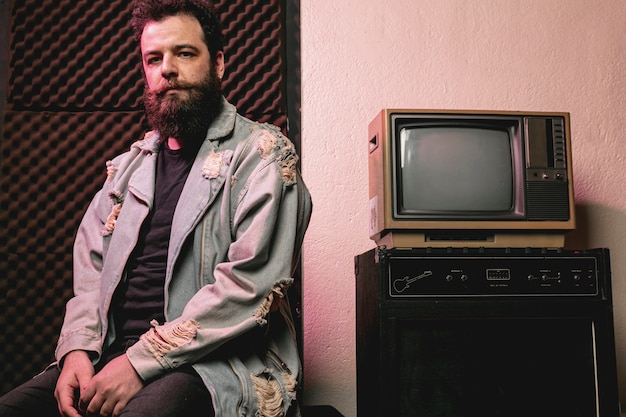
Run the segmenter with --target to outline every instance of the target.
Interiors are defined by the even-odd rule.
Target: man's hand
[[[143,387],[143,381],[137,373],[129,361],[127,356],[124,354],[111,361],[81,389],[80,394],[79,407],[83,410],[87,410],[87,415],[118,416],[131,398],[133,398]]]
[[[60,414],[65,417],[81,417],[76,407],[78,400],[79,393],[82,392],[82,387],[86,386],[94,375],[94,369],[90,359],[87,353],[83,351],[72,351],[66,355],[63,361],[63,365],[55,390],[55,394]]]

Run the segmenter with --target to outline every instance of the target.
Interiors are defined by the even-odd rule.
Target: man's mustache
[[[190,89],[194,87],[194,85],[190,83],[180,82],[169,82],[159,86],[154,90],[150,91],[153,95],[161,97],[167,93],[167,91],[175,89],[181,90],[186,89]]]

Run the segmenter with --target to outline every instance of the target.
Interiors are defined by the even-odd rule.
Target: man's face
[[[169,16],[160,21],[149,22],[145,27],[141,39],[142,62],[146,81],[145,102],[147,115],[153,127],[163,135],[184,140],[193,139],[184,136],[195,136],[204,133],[195,130],[205,130],[216,111],[216,106],[221,101],[220,80],[224,72],[224,55],[220,51],[213,64],[207,47],[203,39],[202,28],[195,18],[185,15]]]

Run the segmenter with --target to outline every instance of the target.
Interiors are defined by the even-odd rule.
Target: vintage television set
[[[538,112],[383,109],[369,124],[369,164],[370,236],[377,244],[390,247],[563,247],[566,232],[575,229],[574,198],[569,113]]]

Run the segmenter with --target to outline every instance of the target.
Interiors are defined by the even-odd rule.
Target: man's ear
[[[225,71],[225,62],[224,64],[225,57],[223,51],[218,51],[214,60],[215,69],[217,75],[220,80],[223,78]]]

